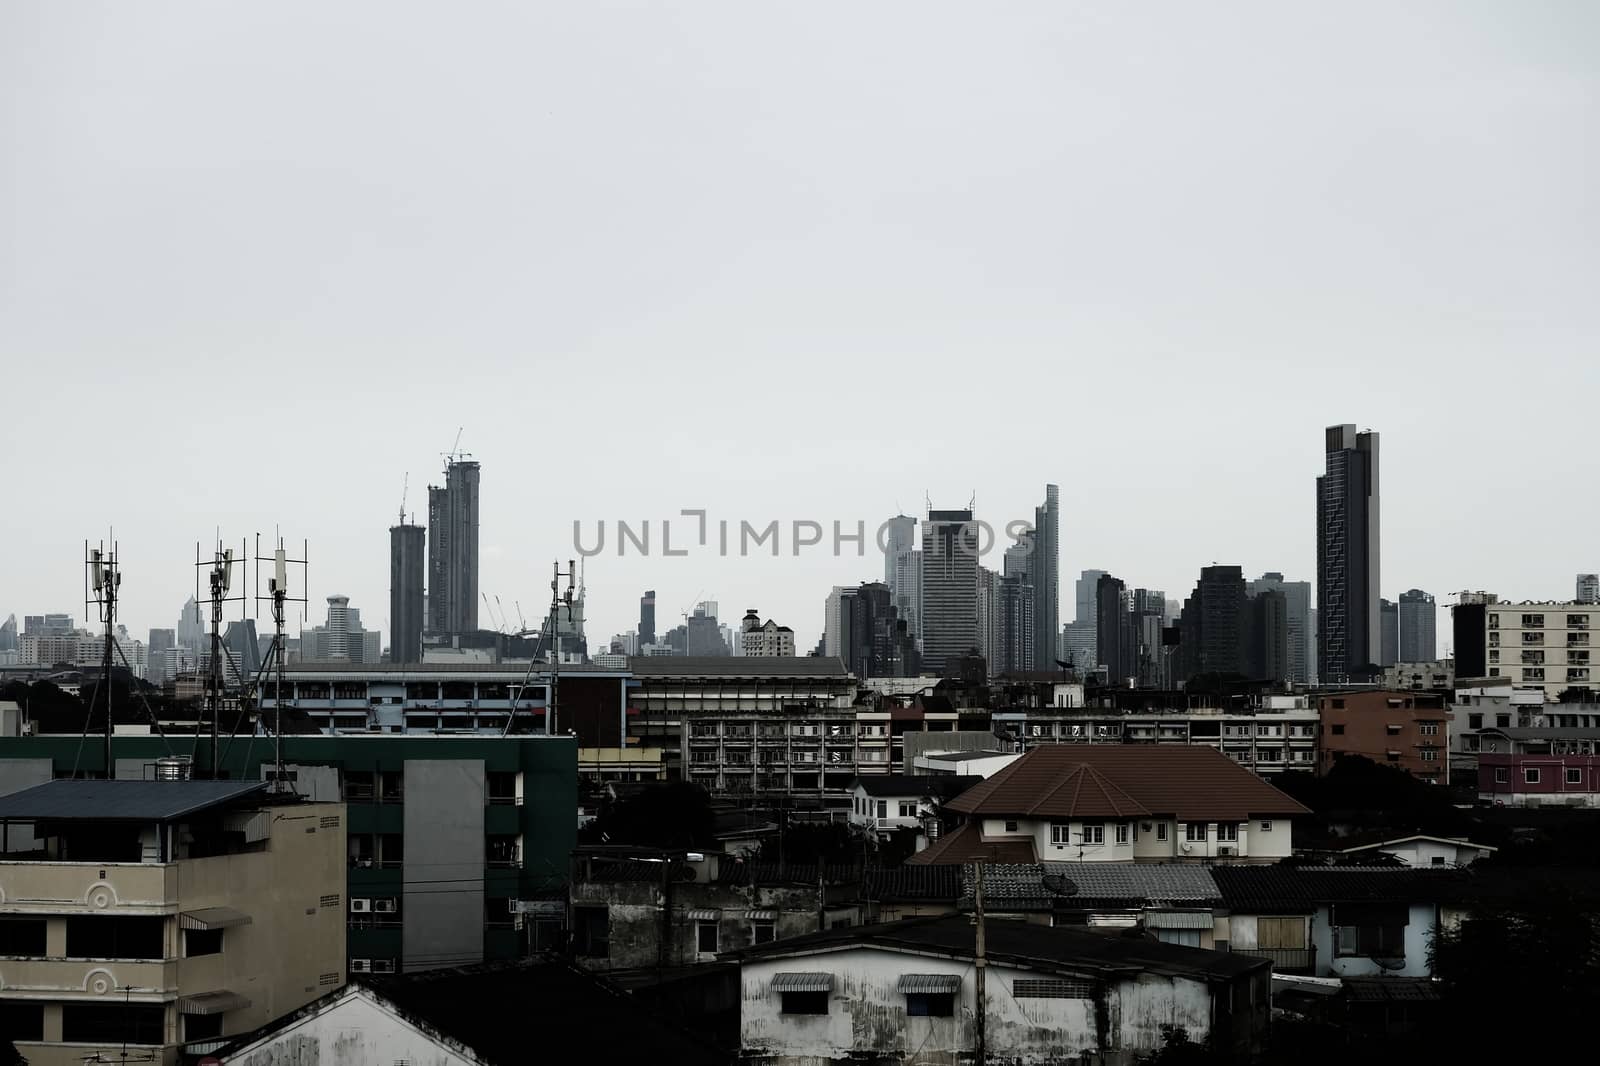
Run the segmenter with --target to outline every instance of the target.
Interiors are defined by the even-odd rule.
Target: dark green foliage
[[[654,786],[609,806],[583,831],[582,842],[588,844],[621,844],[668,848],[709,848],[715,845],[715,818],[707,794],[696,785],[685,782],[670,782]]]

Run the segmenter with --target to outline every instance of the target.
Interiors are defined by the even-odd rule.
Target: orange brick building
[[[1319,774],[1326,774],[1339,758],[1349,755],[1361,755],[1375,762],[1400,768],[1423,780],[1436,784],[1448,780],[1448,715],[1443,694],[1378,690],[1327,694],[1317,697],[1321,723]]]

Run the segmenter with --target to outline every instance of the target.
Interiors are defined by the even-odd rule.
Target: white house
[[[915,768],[922,773],[988,778],[1021,757],[1021,752],[1006,752],[987,750],[928,752],[915,756]]]
[[[1379,852],[1395,857],[1410,867],[1466,866],[1495,852],[1495,847],[1473,843],[1463,838],[1447,838],[1417,834],[1394,839],[1364,844],[1341,849],[1341,853],[1357,859]]]
[[[974,973],[975,926],[967,915],[914,919],[850,930],[835,930],[757,948],[741,956],[741,1061],[785,1066],[842,1060],[904,1063],[951,1062],[974,1054],[978,1013],[982,1011],[989,1060],[1025,1065],[1087,1060],[1118,1066],[1156,1052],[1174,1029],[1245,1058],[1260,1048],[1267,1031],[1270,967],[1267,960],[1079,930],[992,919],[986,923],[985,995],[980,1005]]]
[[[965,815],[966,823],[908,861],[923,864],[981,861],[1020,863],[1043,862],[1275,862],[1292,854],[1292,817],[1307,813],[1307,808],[1217,750],[1207,746],[1065,745],[1037,747],[946,804],[944,810]]]
[[[959,794],[978,782],[980,778],[945,775],[922,775],[890,774],[859,777],[853,784],[850,823],[856,828],[885,836],[897,829],[922,829],[925,819],[932,817],[941,803]]]

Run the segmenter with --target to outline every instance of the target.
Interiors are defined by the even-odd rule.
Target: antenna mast
[[[575,562],[569,559],[566,571],[561,570],[559,561],[553,562],[552,597],[550,611],[549,632],[552,645],[552,662],[550,685],[546,714],[546,735],[556,735],[557,698],[561,657],[561,646],[559,628],[560,610],[565,607],[570,622],[574,591]],[[564,594],[560,588],[562,577],[568,581]]]
[[[212,779],[219,779],[221,769],[218,764],[218,730],[225,694],[225,677],[222,667],[223,658],[220,628],[226,602],[243,602],[244,594],[231,595],[235,554],[233,548],[223,549],[219,537],[211,560],[201,560],[198,542],[196,546],[196,610],[199,611],[199,582],[202,569],[207,567],[208,597],[211,609],[210,659],[207,677],[207,692],[206,703],[210,713],[210,753],[209,771]],[[239,563],[243,564],[245,552],[241,542]],[[201,723],[197,720],[195,729],[198,736]]]
[[[111,687],[113,662],[115,651],[115,627],[121,575],[116,542],[113,538],[108,552],[103,541],[99,547],[90,549],[85,541],[86,589],[85,606],[94,605],[104,626],[104,654],[100,687],[105,701],[104,756],[107,781],[114,779],[112,698]]]
[[[303,542],[301,559],[288,558],[281,536],[271,557],[262,557],[257,533],[256,563],[257,582],[256,601],[268,601],[274,625],[274,637],[269,656],[275,669],[275,679],[272,722],[274,742],[274,769],[271,775],[270,792],[287,791],[282,745],[283,729],[282,714],[286,656],[285,619],[285,604],[290,603],[306,604],[307,544]],[[289,596],[288,568],[297,565],[301,571],[302,595]],[[272,563],[273,576],[268,579],[267,595],[263,598],[259,588],[262,563]],[[402,523],[404,498],[403,490],[402,507]]]

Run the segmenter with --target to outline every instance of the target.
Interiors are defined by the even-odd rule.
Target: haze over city
[[[852,10],[847,28],[814,8],[499,5],[445,20],[429,5],[277,5],[250,9],[150,3],[135,6],[14,4],[0,14],[0,90],[16,104],[1,116],[0,333],[10,465],[0,531],[0,613],[81,612],[81,546],[114,528],[123,553],[129,630],[171,625],[192,588],[194,542],[273,534],[311,542],[311,623],[338,592],[388,636],[388,532],[409,473],[408,511],[419,513],[454,438],[483,465],[481,589],[532,619],[547,601],[550,560],[574,557],[572,523],[675,519],[683,508],[785,529],[782,556],[599,557],[586,562],[591,640],[632,627],[642,589],[657,588],[663,624],[701,598],[720,601],[726,621],[753,605],[814,645],[828,588],[881,574],[881,558],[788,553],[790,521],[845,524],[968,504],[995,526],[1031,516],[1044,482],[1062,485],[1061,575],[1094,566],[1180,597],[1213,561],[1314,581],[1315,490],[1324,426],[1349,421],[1384,434],[1383,594],[1485,588],[1521,600],[1570,596],[1573,572],[1600,568],[1585,401],[1600,383],[1596,336],[1595,10],[1590,4],[1339,6],[1316,12],[1269,4],[1100,10],[1058,5],[877,4]]]

